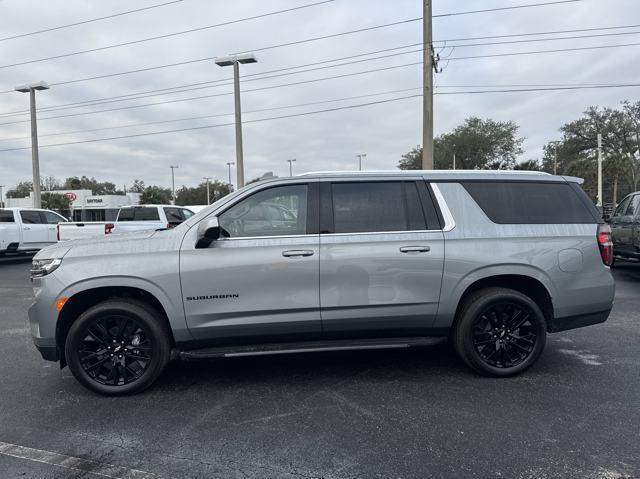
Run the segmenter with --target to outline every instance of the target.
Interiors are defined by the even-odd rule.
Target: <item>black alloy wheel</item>
[[[171,346],[171,336],[168,325],[162,315],[149,305],[132,299],[113,299],[97,304],[80,315],[71,326],[65,342],[65,356],[70,369],[77,380],[89,389],[104,395],[121,395],[139,392],[150,386],[163,371],[170,358]]]
[[[532,323],[533,314],[523,303],[507,301],[493,304],[483,310],[474,323],[473,332],[473,344],[477,353],[483,361],[493,367],[500,368],[512,368],[522,363],[533,353],[537,339],[536,329]]]
[[[532,366],[541,355],[546,343],[546,320],[538,304],[528,296],[519,291],[498,287],[491,287],[470,293],[463,301],[457,316],[452,336],[454,347],[465,363],[480,373],[501,377],[512,376],[520,373]]]

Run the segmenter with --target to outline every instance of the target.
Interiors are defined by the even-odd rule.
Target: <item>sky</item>
[[[176,165],[176,186],[199,184],[204,176],[226,181],[229,162],[235,162],[235,141],[232,69],[218,67],[211,58],[254,50],[259,63],[241,66],[245,174],[247,181],[270,171],[279,176],[289,175],[289,159],[295,158],[294,172],[358,169],[357,154],[366,153],[362,169],[396,169],[400,156],[421,143],[422,99],[418,96],[422,82],[421,52],[422,22],[409,20],[423,16],[419,0],[281,0],[193,0],[171,1],[1,0],[0,9],[0,151],[0,159],[0,183],[6,189],[32,177],[28,95],[12,91],[14,86],[43,80],[53,85],[37,95],[41,174],[63,178],[83,175],[129,187],[135,179],[170,187],[172,165]],[[637,0],[582,0],[554,5],[447,16],[443,14],[548,2],[552,0],[433,0],[433,38],[443,71],[435,76],[434,122],[436,135],[450,131],[470,116],[517,122],[525,139],[522,160],[542,158],[542,146],[558,138],[560,125],[578,118],[588,106],[618,106],[623,99],[638,100],[640,87],[497,93],[449,93],[559,85],[637,83],[640,75],[640,45],[576,51],[470,58],[486,55],[640,43],[640,7]],[[223,23],[228,24],[168,37],[23,65],[15,64]],[[624,26],[628,28],[462,41],[456,39]],[[32,35],[11,37],[151,6],[155,8]],[[396,22],[400,24],[331,38],[299,43],[303,40]],[[70,81],[140,69],[147,71],[83,81]],[[488,45],[502,40],[545,40]],[[552,40],[548,38],[587,35],[583,38]],[[147,135],[151,133],[198,128],[193,130]],[[100,103],[67,105],[101,99]],[[183,64],[164,68],[148,68],[177,63]]]

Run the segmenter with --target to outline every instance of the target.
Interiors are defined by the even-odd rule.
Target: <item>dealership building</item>
[[[120,207],[124,206],[139,205],[141,193],[127,193],[123,195],[94,195],[92,191],[84,189],[82,190],[61,190],[42,192],[65,195],[71,202],[70,212],[61,212],[75,221],[115,221]],[[21,208],[33,207],[34,201],[32,191],[28,197],[20,198],[6,198],[6,207],[23,207]]]

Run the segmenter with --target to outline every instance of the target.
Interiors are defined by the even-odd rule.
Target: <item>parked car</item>
[[[608,220],[611,227],[614,253],[615,258],[630,260],[640,260],[640,192],[635,192],[630,194],[624,198],[615,210],[613,214]]]
[[[614,283],[609,267],[612,257],[610,230],[580,187],[580,179],[528,172],[405,172],[311,174],[253,183],[229,195],[173,229],[58,244],[35,255],[32,268],[35,302],[29,312],[34,343],[45,359],[68,364],[74,376],[91,390],[110,395],[133,393],[152,385],[173,356],[189,359],[359,349],[400,348],[429,345],[449,336],[461,358],[477,372],[501,377],[520,373],[534,364],[543,351],[547,334],[606,321],[614,298]]]
[[[171,205],[141,205],[137,206],[126,206],[119,209],[116,222],[67,222],[59,225],[57,237],[59,241],[65,241],[105,235],[115,233],[124,233],[133,231],[162,229],[175,227],[194,214],[190,209]]]
[[[42,248],[56,243],[56,225],[61,222],[67,222],[66,218],[50,210],[29,208],[5,208],[0,210],[0,255],[15,252],[35,252]]]

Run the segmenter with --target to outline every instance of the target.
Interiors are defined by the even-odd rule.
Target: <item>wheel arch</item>
[[[454,316],[454,323],[458,319],[460,311],[465,299],[471,294],[479,290],[492,287],[501,287],[517,291],[531,298],[540,308],[545,318],[547,328],[548,332],[554,318],[553,301],[553,297],[549,287],[543,283],[539,277],[521,273],[502,273],[488,275],[477,278],[473,281],[465,284],[463,289],[458,298],[457,305]]]
[[[160,320],[166,323],[169,331],[172,348],[176,343],[166,307],[156,296],[147,290],[138,286],[94,286],[80,290],[69,296],[59,313],[56,325],[56,345],[60,354],[61,367],[66,366],[66,359],[64,354],[66,338],[73,322],[84,312],[93,306],[110,299],[127,299],[148,305],[160,313]]]

